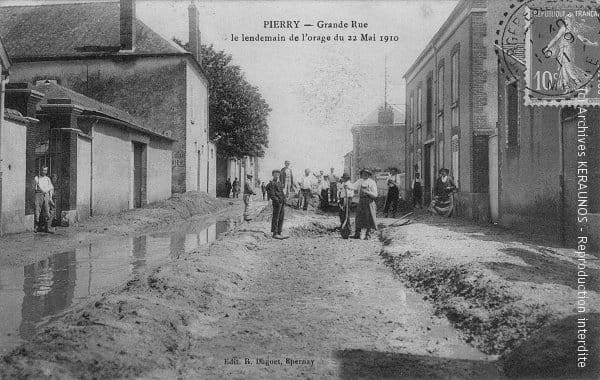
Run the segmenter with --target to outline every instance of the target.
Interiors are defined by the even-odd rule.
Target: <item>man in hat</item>
[[[399,190],[401,179],[397,168],[394,167],[390,169],[390,174],[387,179],[388,191],[384,208],[384,213],[386,218],[388,217],[388,213],[392,205],[395,214],[398,212],[399,198],[400,197]]]
[[[35,191],[34,200],[34,231],[36,232],[40,231],[51,232],[50,227],[51,222],[50,217],[50,206],[51,206],[54,189],[51,179],[47,176],[48,172],[48,167],[42,167],[40,175],[34,177],[34,193]],[[44,221],[43,226],[38,225],[43,220]],[[42,220],[39,220],[41,215]]]
[[[251,219],[249,213],[252,203],[252,195],[256,194],[253,187],[253,174],[247,174],[247,180],[245,181],[243,199],[245,207],[243,216],[245,221],[250,221]]]
[[[278,239],[285,239],[282,235],[281,236],[284,217],[284,209],[286,198],[283,185],[280,179],[280,171],[276,169],[272,171],[273,178],[266,187],[268,197],[272,202],[273,214],[272,212],[271,230],[273,238]]]
[[[354,193],[351,187],[350,177],[347,173],[343,173],[340,182],[340,186],[337,188],[339,193],[335,196],[338,200],[339,208],[339,216],[341,225],[343,225],[346,217],[346,202],[348,202],[348,207],[351,205]]]
[[[324,174],[319,180],[318,185],[318,189],[320,193],[320,208],[324,211],[326,211],[328,207],[329,203],[329,196],[330,184],[329,180],[328,175]]]
[[[368,240],[370,237],[370,232],[377,229],[376,222],[376,206],[375,201],[378,196],[378,191],[376,183],[371,177],[372,174],[370,170],[366,169],[361,169],[360,174],[361,178],[351,185],[346,183],[343,188],[351,188],[357,192],[359,200],[355,221],[355,235],[352,237],[356,239],[361,239],[362,230],[365,230],[364,240]]]

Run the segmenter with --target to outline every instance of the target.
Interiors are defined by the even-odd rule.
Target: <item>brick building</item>
[[[530,233],[544,233],[573,247],[577,241],[578,232],[578,175],[586,175],[587,186],[581,194],[587,214],[588,235],[596,249],[600,247],[600,191],[600,158],[597,154],[600,150],[600,132],[597,127],[600,123],[600,109],[591,107],[585,109],[583,122],[579,115],[581,111],[575,107],[543,107],[526,105],[524,99],[524,57],[514,56],[501,52],[508,59],[500,61],[498,80],[499,95],[498,100],[498,181],[499,187],[497,207],[498,222],[505,226],[514,227]],[[578,147],[578,126],[588,126],[584,131],[587,151],[592,153],[586,158],[577,157]],[[578,172],[577,161],[585,161],[587,172]],[[508,72],[515,73],[518,77],[506,76]]]
[[[387,172],[390,167],[397,167],[400,172],[404,172],[405,150],[405,135],[404,108],[387,104],[370,113],[362,122],[352,126],[353,144],[351,175],[353,179],[359,177],[358,171],[362,168],[368,168],[377,173]],[[387,189],[386,185],[381,189]]]
[[[50,80],[101,102],[126,111],[139,119],[154,132],[176,139],[173,149],[171,191],[176,192],[199,190],[214,193],[216,182],[216,147],[209,141],[208,110],[208,82],[200,65],[200,38],[197,9],[192,4],[189,8],[189,35],[191,54],[168,39],[161,36],[135,17],[135,0],[121,0],[120,4],[111,2],[0,7],[0,35],[5,37],[7,51],[13,60],[12,81],[35,85]]]
[[[145,128],[140,121],[123,111],[104,104],[56,84],[50,82],[36,86],[25,84],[10,84],[7,90],[9,106],[28,116],[33,116],[40,121],[27,127],[26,170],[23,184],[30,183],[43,166],[47,166],[55,188],[56,219],[64,226],[93,215],[109,214],[170,198],[171,160],[174,140]],[[27,201],[25,209],[27,215],[33,214],[33,186],[26,186],[23,193]]]
[[[423,180],[425,201],[430,202],[432,186],[440,168],[447,167],[459,188],[456,198],[455,211],[457,215],[477,220],[488,221],[498,215],[490,215],[490,199],[497,196],[495,182],[490,180],[498,169],[490,166],[490,147],[497,138],[496,124],[498,101],[497,74],[498,70],[497,59],[493,49],[494,38],[499,19],[506,8],[505,3],[488,0],[461,0],[446,21],[405,74],[407,107],[406,171],[406,185],[408,189],[415,172],[420,172]]]

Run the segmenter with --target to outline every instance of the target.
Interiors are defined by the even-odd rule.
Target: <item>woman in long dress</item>
[[[365,240],[369,240],[371,230],[377,230],[376,221],[376,206],[375,201],[378,195],[377,184],[370,178],[372,174],[368,169],[361,169],[360,174],[361,178],[351,185],[345,183],[343,187],[350,187],[354,189],[359,198],[355,221],[355,234],[352,238],[360,239],[362,230],[365,229]]]
[[[593,42],[583,35],[589,31],[590,27],[576,21],[572,13],[568,13],[565,18],[563,24],[555,36],[549,43],[547,48],[551,53],[551,57],[556,58],[559,63],[557,81],[556,83],[557,89],[566,92],[572,92],[582,87],[591,79],[592,75],[575,64],[574,45],[577,39],[586,45],[593,46],[598,46],[598,42]]]

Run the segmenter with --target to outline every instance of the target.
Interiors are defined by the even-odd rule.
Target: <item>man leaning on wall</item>
[[[48,167],[42,167],[40,175],[34,178],[34,232],[45,232],[50,233],[54,232],[50,228],[51,223],[50,212],[50,207],[54,206],[52,199],[54,188],[51,180],[48,176]]]

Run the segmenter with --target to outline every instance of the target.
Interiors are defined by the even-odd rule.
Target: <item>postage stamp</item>
[[[526,28],[526,74],[526,100],[535,105],[551,105],[555,103],[562,105],[600,105],[600,79],[599,75],[600,61],[600,19],[597,9],[583,9],[548,7],[546,8],[530,8],[528,22]]]
[[[600,3],[591,0],[575,2],[569,1],[532,0],[511,6],[513,11],[502,27],[500,50],[505,61],[509,56],[512,61],[524,65],[524,70],[511,70],[512,65],[507,65],[508,74],[516,78],[524,75],[525,87],[524,95],[526,104],[546,106],[571,106],[575,105],[600,106]]]

